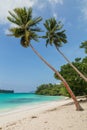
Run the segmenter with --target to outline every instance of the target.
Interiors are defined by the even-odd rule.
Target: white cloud
[[[81,11],[81,18],[80,16],[81,19],[86,21],[87,23],[87,0],[83,0],[81,3],[80,9]]]
[[[4,32],[6,35],[10,34],[9,30],[8,29],[4,29]]]
[[[3,0],[1,1],[0,2],[0,23],[3,23],[1,24],[6,23],[7,23],[8,10],[11,10],[17,7],[25,7],[23,6],[29,7],[33,7],[37,2],[37,0],[13,0],[15,1],[11,0]]]
[[[54,12],[53,14],[53,18],[54,16],[56,20],[58,18],[58,14]]]
[[[82,10],[84,20],[86,20],[87,22],[87,4],[86,7],[85,6]]]
[[[49,2],[53,3],[51,4],[55,3],[54,4],[60,3],[58,4],[63,4],[63,0],[49,0]]]
[[[55,12],[55,6],[58,4],[62,5],[63,4],[63,0],[3,0],[1,1],[0,2],[0,24],[5,24],[9,22],[7,19],[8,14],[9,16],[8,12],[10,9],[10,11],[17,7],[25,7],[23,6],[28,7],[35,7],[35,10],[39,9],[39,11],[43,11],[44,13],[45,14],[48,8],[45,7],[49,7],[50,11],[51,9],[53,14],[51,14],[55,17],[57,17],[57,14]],[[34,13],[37,14],[37,12]]]
[[[62,5],[63,5],[63,0],[48,0],[51,6],[52,14],[54,18],[55,16],[56,20],[58,17],[58,13],[56,11],[56,5],[59,5],[57,4]]]

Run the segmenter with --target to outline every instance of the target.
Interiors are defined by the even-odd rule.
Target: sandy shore
[[[2,114],[0,114],[0,130],[87,130],[87,102],[80,103],[84,109],[84,111],[76,111],[75,108],[74,104],[68,104],[73,102],[72,101],[71,99],[67,99],[69,100],[57,101],[49,103],[40,104],[38,107],[37,105],[35,106],[30,108],[29,106],[25,107],[10,111],[11,112],[6,112]]]

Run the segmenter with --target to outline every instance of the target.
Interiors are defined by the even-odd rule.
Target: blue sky
[[[32,48],[23,48],[20,44],[20,39],[17,39],[13,37],[10,37],[6,35],[8,32],[8,28],[13,26],[7,19],[8,14],[8,10],[12,11],[11,10],[17,7],[32,7],[33,9],[33,16],[35,17],[42,16],[43,20],[39,26],[43,29],[43,24],[42,24],[47,18],[54,17],[58,20],[61,20],[64,25],[64,27],[63,27],[66,31],[68,43],[64,45],[61,49],[68,58],[72,61],[77,57],[85,57],[86,55],[84,52],[84,50],[79,48],[80,44],[84,41],[87,40],[87,0],[35,0],[2,0],[4,1],[0,1],[0,88],[3,89],[14,89],[16,93],[17,92],[28,92],[36,89],[37,86],[43,83],[57,83],[60,81],[55,80],[53,76],[54,73],[37,57],[31,49]],[[59,70],[61,65],[65,64],[66,62],[59,53],[57,53],[56,49],[53,47],[48,46],[46,49],[45,45],[45,41],[42,40],[38,43],[32,41],[32,44],[43,57],[52,65],[58,70]],[[42,34],[39,35],[43,35],[43,32]]]

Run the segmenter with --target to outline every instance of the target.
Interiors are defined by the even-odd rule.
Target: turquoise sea
[[[11,94],[0,94],[0,111],[5,110],[11,109],[22,106],[29,105],[31,106],[35,104],[39,104],[44,102],[48,102],[61,100],[65,98],[62,96],[47,96],[39,95],[28,93],[11,93],[13,94],[9,93]]]

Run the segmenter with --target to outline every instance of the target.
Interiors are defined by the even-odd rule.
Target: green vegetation
[[[80,48],[84,48],[85,49],[85,53],[87,53],[87,41],[83,41],[85,42],[82,42]]]
[[[22,46],[27,48],[30,44],[30,42],[31,40],[38,41],[38,36],[36,32],[41,32],[41,30],[38,26],[37,28],[37,24],[43,19],[41,17],[33,18],[32,15],[32,8],[27,8],[23,7],[25,8],[16,8],[12,11],[14,12],[11,12],[9,11],[10,16],[7,17],[9,21],[16,25],[16,27],[13,27],[8,30],[11,32],[10,36],[14,36],[14,37],[22,39],[20,41],[20,43]]]
[[[14,93],[14,90],[8,90],[0,89],[0,93]]]
[[[77,96],[87,95],[87,82],[86,82],[80,77],[79,76],[73,69],[69,64],[64,64],[66,65],[61,66],[61,70],[60,71],[61,75],[63,75],[63,76],[69,84],[72,90],[75,94]],[[57,96],[58,95],[69,96],[70,98],[70,96],[66,89],[62,83],[60,84],[54,84],[48,83],[50,84],[43,84],[38,87],[37,88],[36,92],[35,92],[36,94],[45,95]],[[86,77],[87,75],[87,57],[83,58],[81,61],[81,58],[76,58],[74,62],[71,63],[78,68]],[[59,79],[57,75],[55,73],[54,76],[56,79]]]
[[[86,82],[80,77],[79,76],[72,68],[69,64],[68,64],[61,66],[61,70],[60,71],[61,75],[65,78],[72,90],[75,94],[76,96],[87,95],[87,82]],[[80,62],[80,59],[78,58],[75,59],[75,62],[72,62],[74,66],[76,66],[78,69],[79,70],[87,77],[87,57],[83,58]],[[62,88],[64,93],[69,96],[69,95],[65,88]],[[56,74],[54,75],[56,79],[59,79]]]
[[[66,90],[63,84],[62,83],[58,84],[54,84],[48,83],[50,84],[43,84],[38,87],[37,88],[36,92],[35,93],[40,95],[44,95],[55,96],[69,96],[69,95]]]
[[[43,84],[38,87],[35,93],[38,94],[43,95],[47,95],[56,96],[61,95],[60,90],[62,86],[63,85],[54,84],[48,83],[50,84]]]

